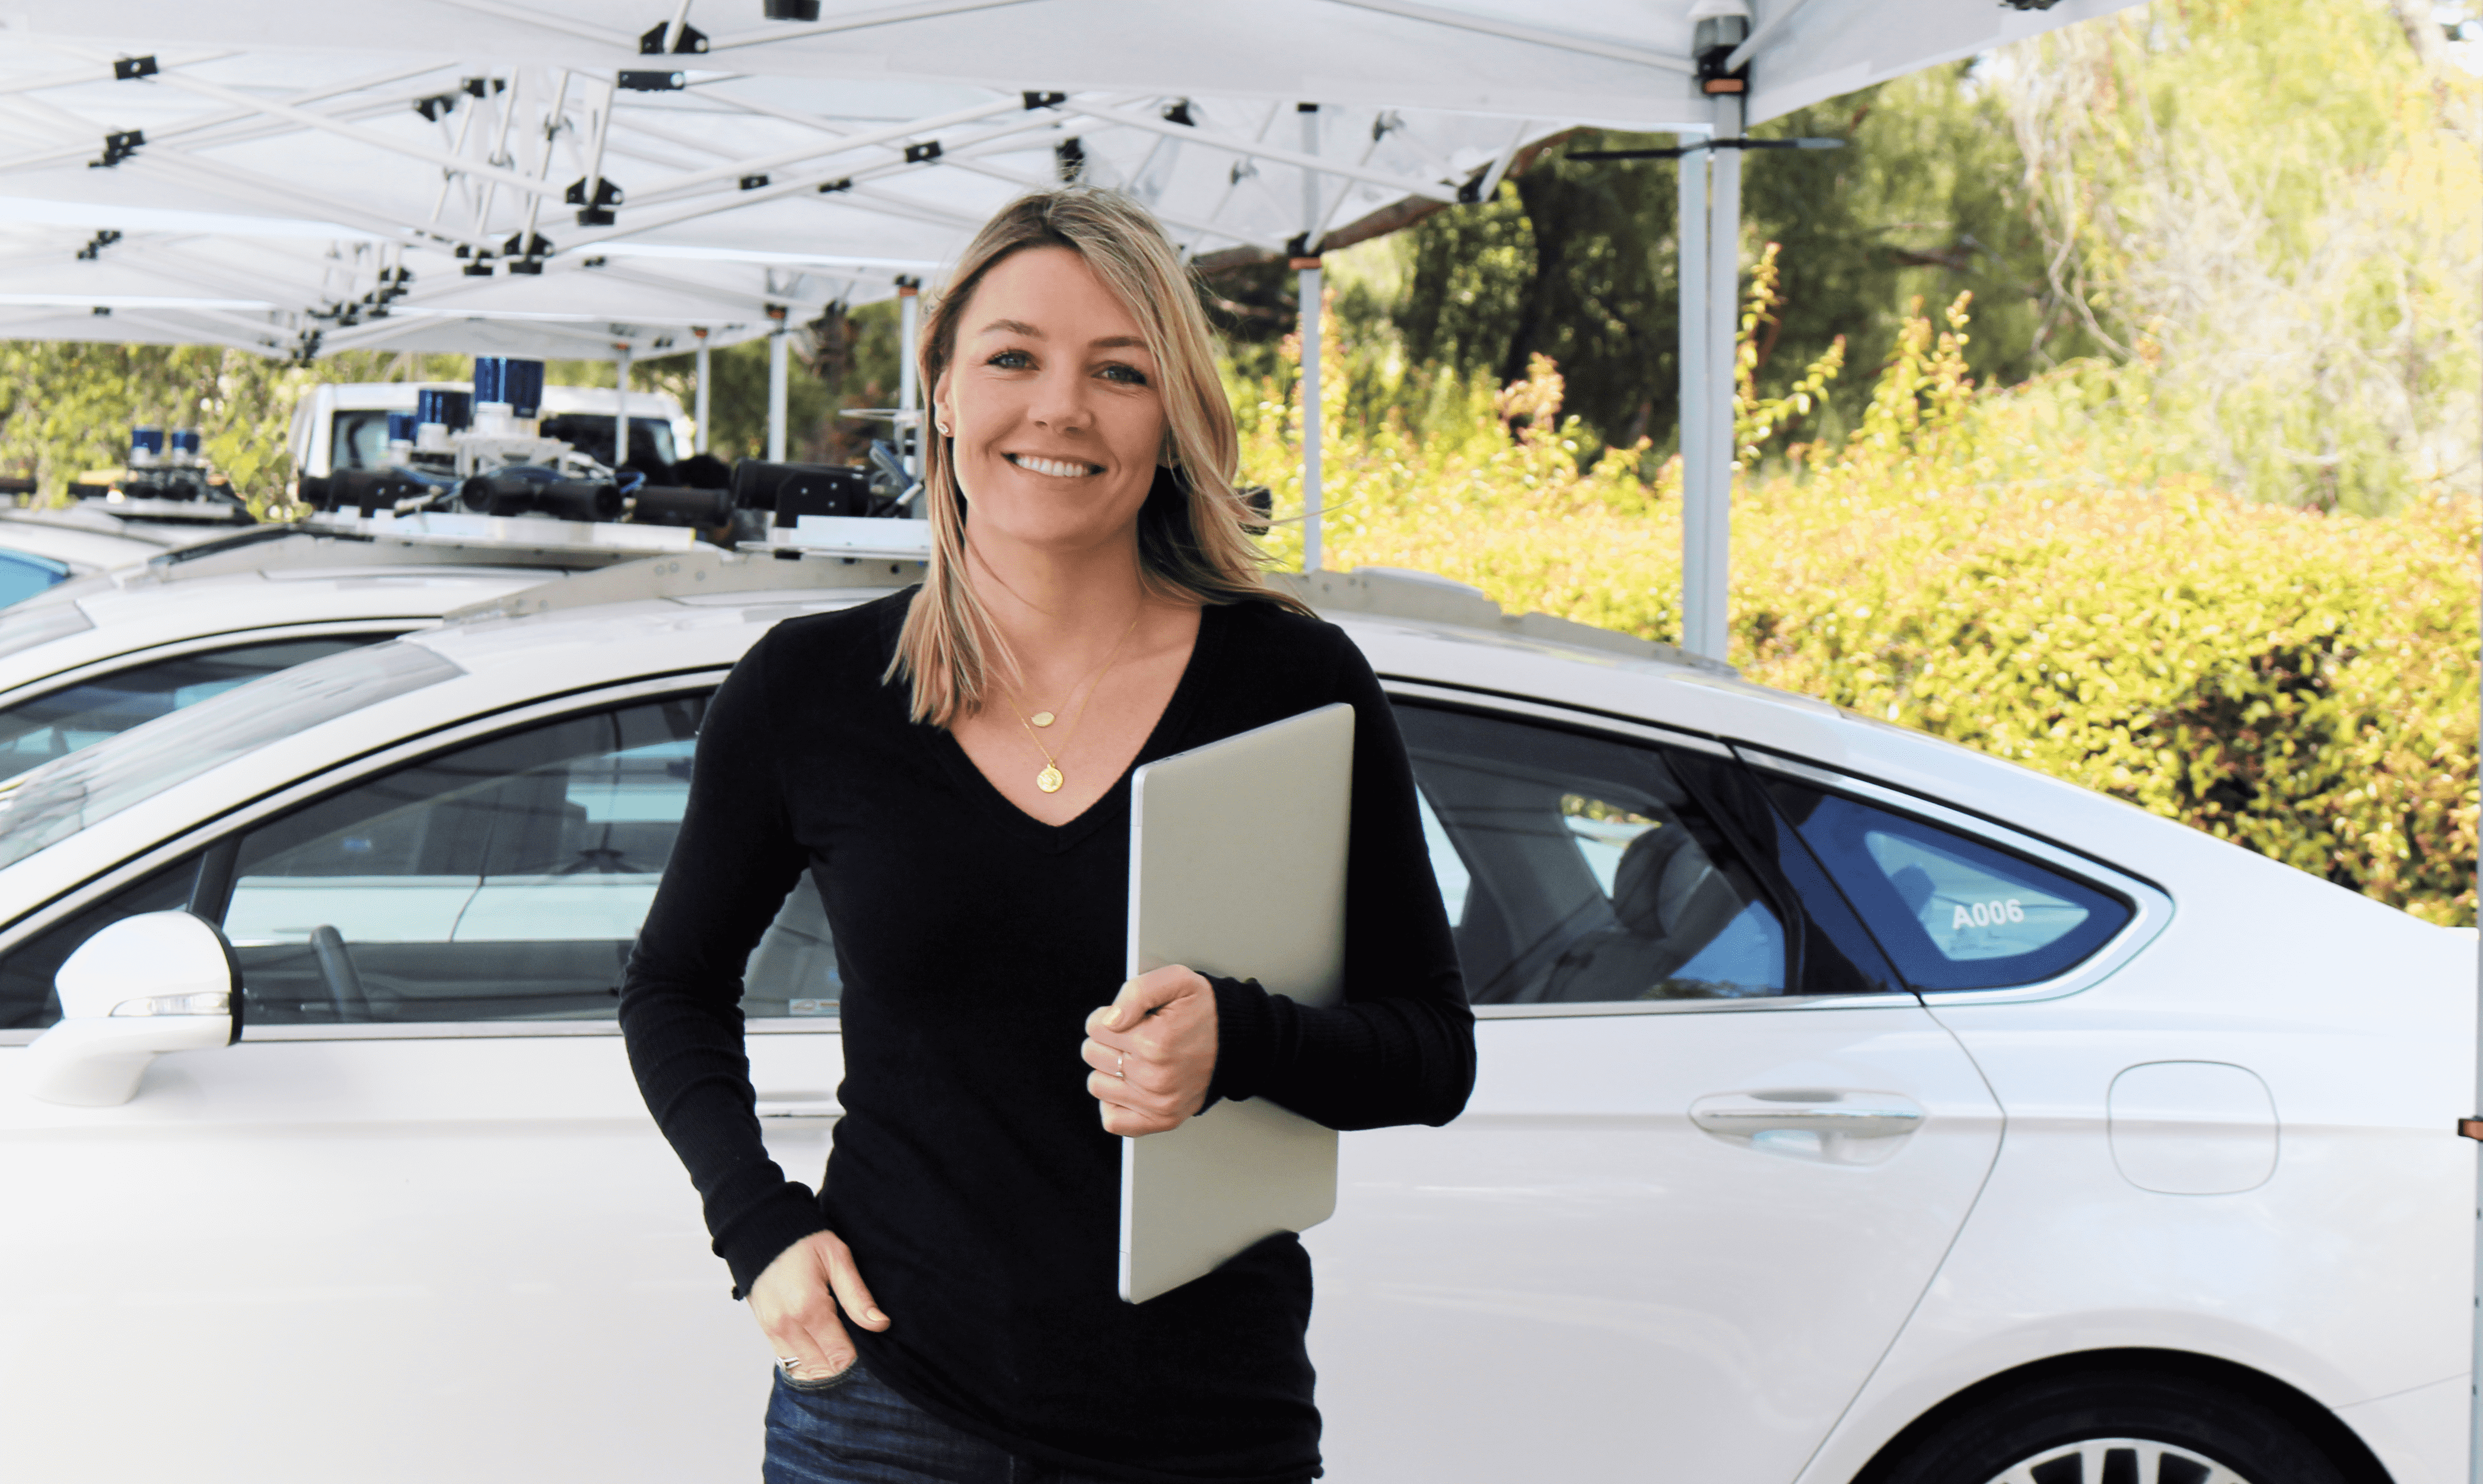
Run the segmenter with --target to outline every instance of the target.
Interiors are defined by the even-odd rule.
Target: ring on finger
[[[1115,1052],[1119,1059],[1116,1065],[1115,1075],[1126,1081],[1126,1066],[1127,1054],[1125,1050],[1119,1050]]]
[[[788,1375],[806,1363],[799,1357],[780,1356],[776,1358],[777,1363]]]

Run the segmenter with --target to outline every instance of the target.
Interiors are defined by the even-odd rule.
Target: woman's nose
[[[1029,412],[1032,421],[1054,432],[1076,433],[1086,431],[1093,423],[1085,378],[1065,374],[1046,374],[1038,382]]]

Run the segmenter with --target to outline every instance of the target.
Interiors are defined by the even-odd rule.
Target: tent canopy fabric
[[[607,70],[650,66],[642,49],[653,31],[681,45],[676,22],[701,34],[704,51],[657,51],[738,72],[830,81],[868,90],[893,84],[1179,93],[1559,119],[1655,130],[1704,123],[1706,100],[1695,78],[1694,16],[1722,9],[1695,0],[1570,0],[1551,9],[1535,0],[1187,0],[1175,5],[1095,0],[823,0],[816,22],[768,22],[751,0],[647,0],[633,13],[601,0],[394,0],[383,5],[242,0],[202,7],[190,0],[53,0],[27,13],[24,35],[274,51],[307,45],[382,56],[429,53]],[[2122,0],[2024,0],[2022,7],[1992,0],[1762,0],[1753,18],[1750,121],[1757,122],[1820,99],[2121,7]]]
[[[1398,203],[1479,199],[1525,146],[1579,122],[1703,134],[1715,117],[1691,58],[1695,15],[1720,0],[1573,0],[1552,24],[1512,0],[1188,0],[1175,7],[1120,0],[825,0],[816,24],[766,22],[751,0],[656,0],[624,25],[607,0],[235,0],[213,8],[163,0],[40,0],[0,21],[0,336],[59,334],[91,281],[85,331],[175,333],[283,355],[362,347],[647,356],[680,349],[693,324],[715,345],[767,331],[770,305],[797,313],[882,297],[936,273],[992,209],[1021,191],[1074,175],[1145,199],[1190,252],[1276,252]],[[1747,44],[1751,119],[2128,2],[2066,0],[2044,13],[1981,0],[1776,0],[1760,6]],[[114,285],[120,264],[160,280],[152,297]],[[608,195],[609,223],[578,218]]]
[[[1721,658],[1726,639],[1734,322],[1739,292],[1741,141],[1745,128],[1805,103],[2135,3],[2122,0],[1569,0],[1555,13],[1509,0],[818,0],[815,21],[770,23],[752,0],[654,0],[624,22],[606,0],[32,0],[0,21],[0,334],[195,340],[302,358],[350,347],[628,358],[770,334],[769,457],[786,448],[786,323],[814,307],[902,294],[901,336],[917,323],[911,294],[1009,197],[1066,178],[1116,187],[1152,207],[1186,252],[1300,255],[1299,303],[1319,305],[1318,247],[1337,226],[1488,198],[1525,147],[1580,123],[1679,134],[1695,146],[1679,163],[1685,648]],[[1304,560],[1320,564],[1320,423],[1301,430]],[[920,422],[910,358],[895,417],[900,443]],[[1317,406],[1318,356],[1307,355],[1303,397]]]

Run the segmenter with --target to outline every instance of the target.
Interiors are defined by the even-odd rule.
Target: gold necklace
[[[1022,725],[1030,724],[1032,728],[1047,729],[1053,726],[1057,718],[1051,710],[1037,710],[1028,715],[1020,714]],[[1080,681],[1078,686],[1073,686],[1072,697],[1079,695],[1079,688],[1098,679],[1104,667],[1111,663],[1119,649],[1119,642],[1091,674]],[[1131,627],[1133,631],[1143,611],[1143,598],[1134,617]],[[1125,630],[1121,643],[1126,641],[1129,630]]]
[[[1012,708],[1028,736],[1045,759],[1045,765],[1035,778],[1036,787],[1048,794],[1056,792],[1065,784],[1065,778],[1053,752],[1046,747],[1035,728],[1051,726],[1053,719],[1050,713],[1037,713],[1038,720],[1028,716],[1013,704]],[[1064,752],[1076,731],[1088,702],[1143,615],[1142,601],[1131,623],[1094,673],[1061,739]]]

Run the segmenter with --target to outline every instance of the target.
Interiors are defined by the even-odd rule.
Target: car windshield
[[[355,469],[377,469],[387,466],[388,410],[355,409],[338,411],[334,415],[333,428],[332,467],[336,470]]]
[[[174,711],[190,707],[264,676],[387,638],[393,634],[360,633],[288,638],[171,657],[98,676],[0,708],[0,779],[13,777]]]
[[[73,634],[93,629],[93,623],[75,603],[56,603],[44,602],[0,613],[0,657],[12,654]]]
[[[67,564],[29,552],[0,549],[0,605],[12,604],[47,590],[69,577],[72,571]]]
[[[122,811],[223,763],[353,711],[462,674],[461,668],[421,646],[393,642],[358,649],[276,673],[31,771],[0,795],[0,866],[11,865],[103,818]]]

